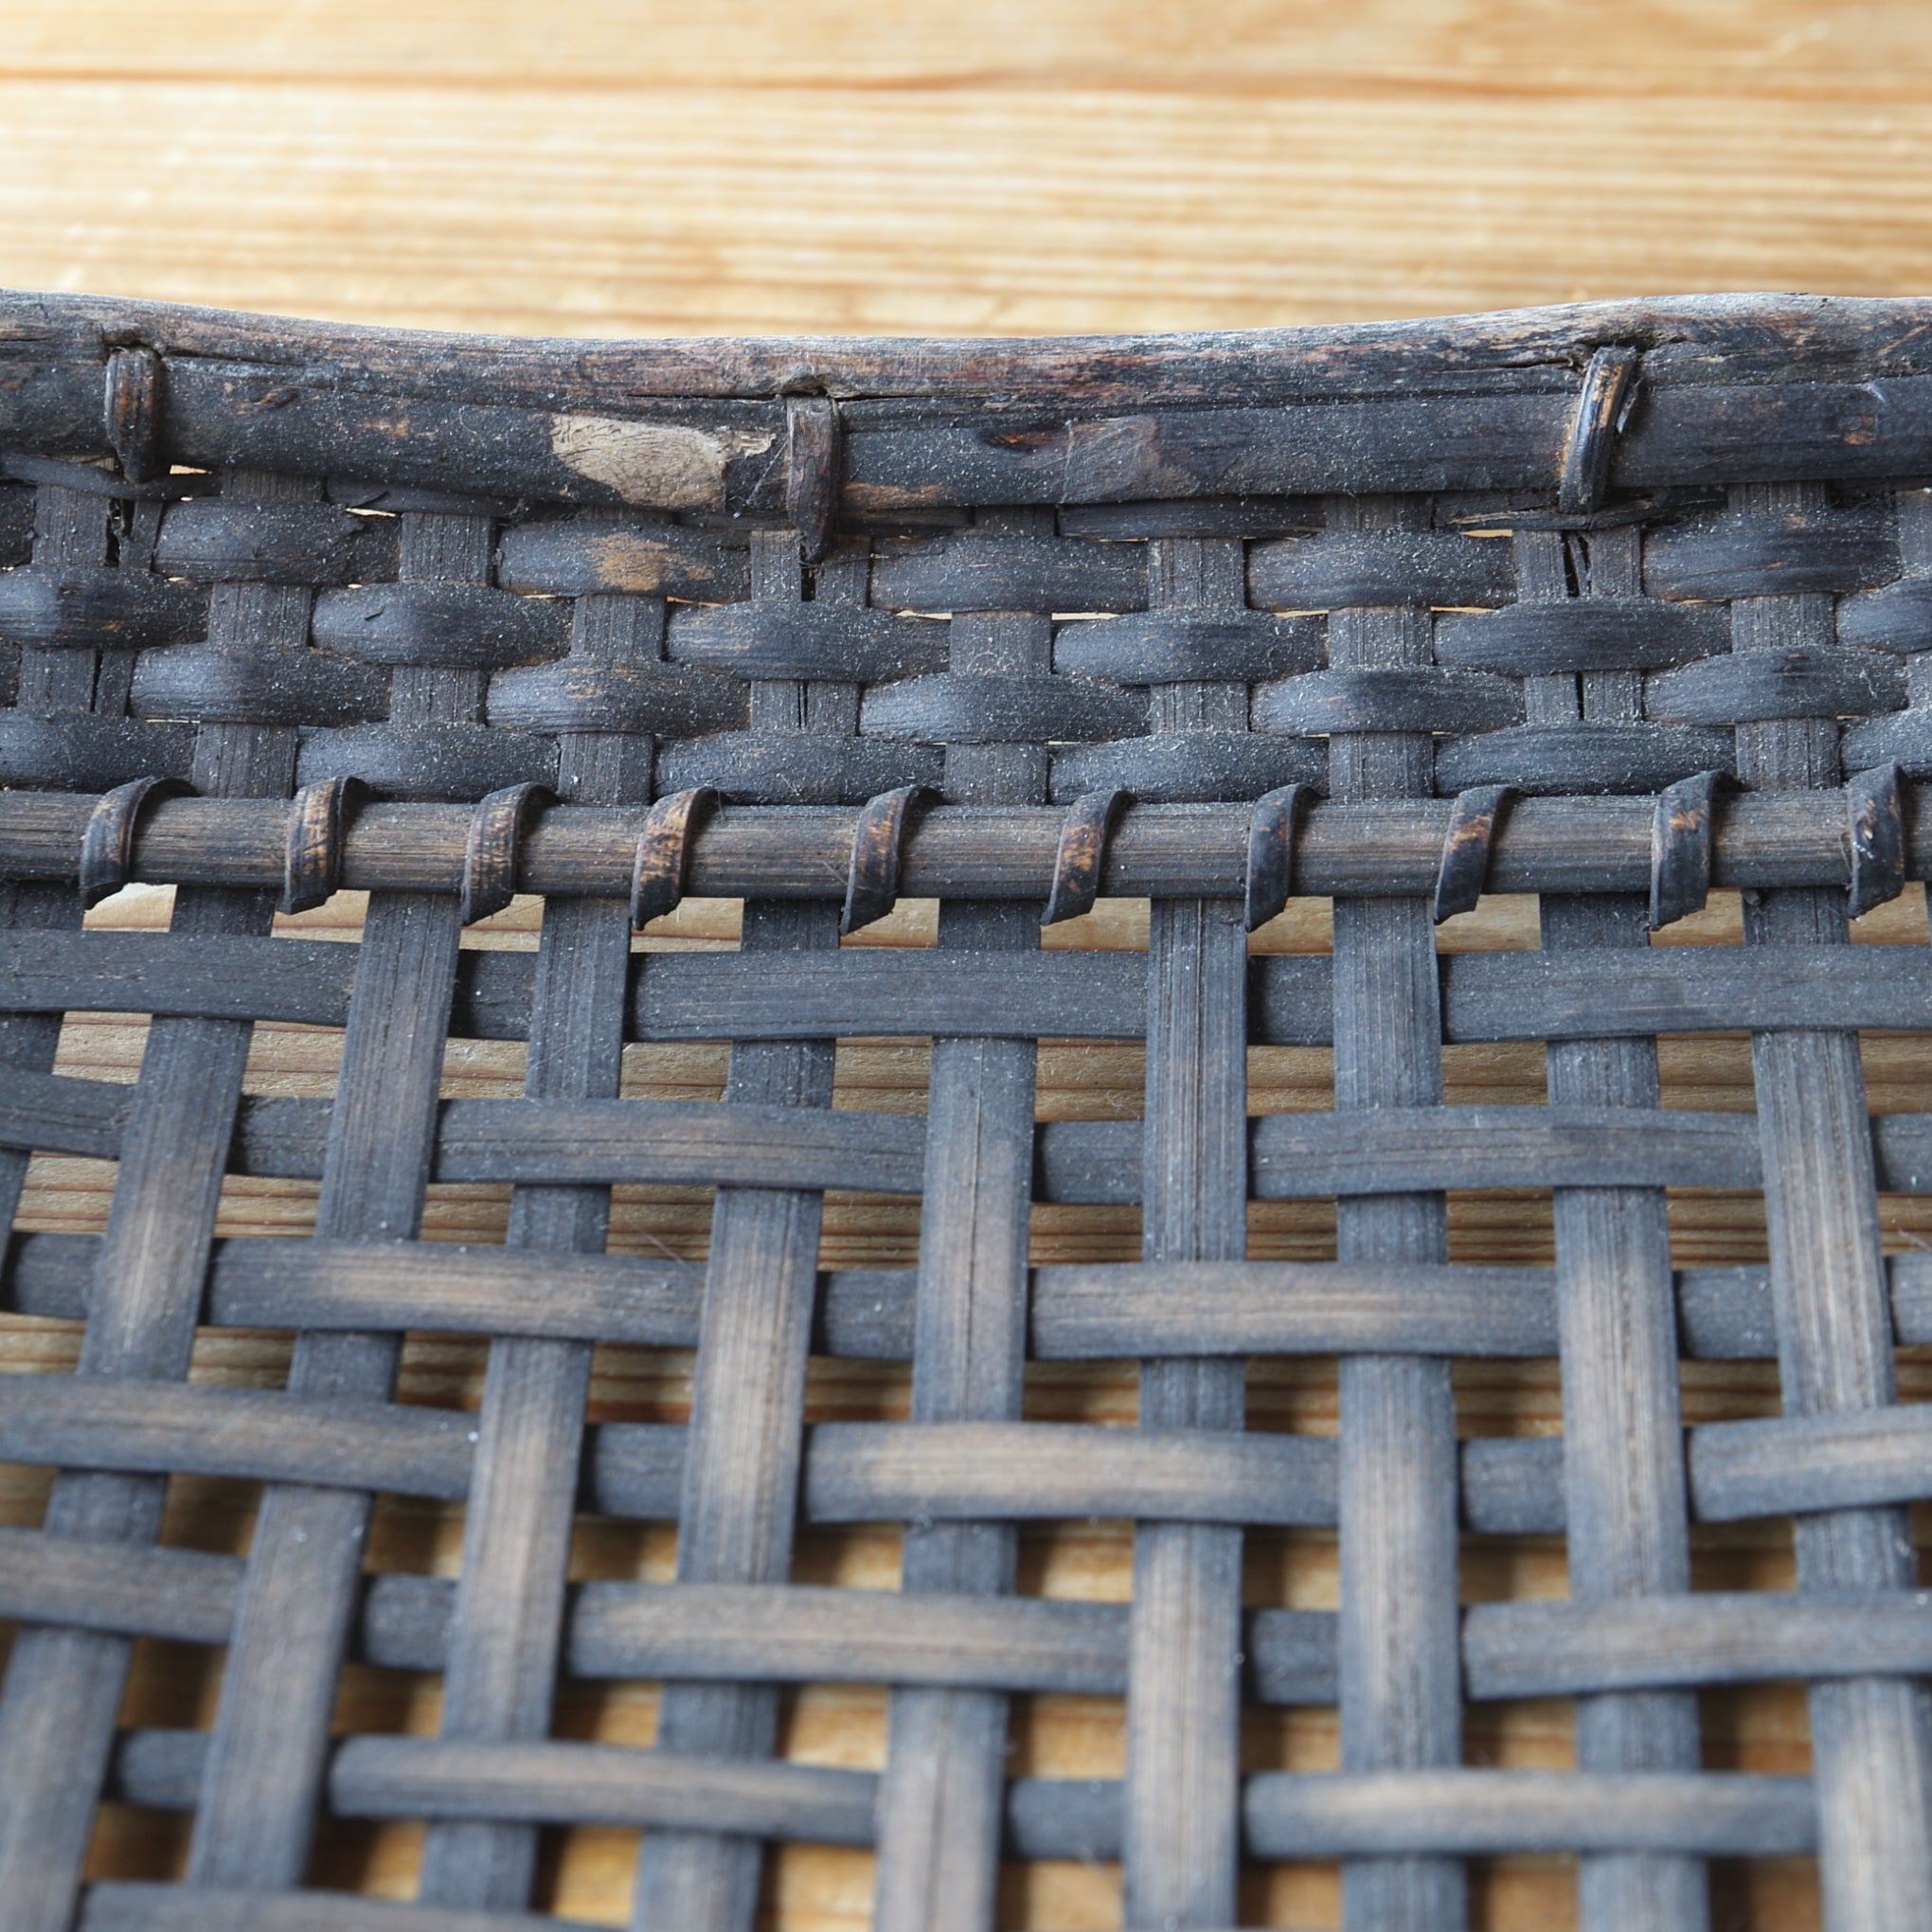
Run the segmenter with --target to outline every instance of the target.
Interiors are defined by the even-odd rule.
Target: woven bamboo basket
[[[0,1461],[50,1473],[35,1520],[0,1532],[0,1615],[18,1622],[0,1698],[0,1922],[11,1932],[509,1932],[558,1926],[560,1829],[617,1833],[635,1927],[742,1932],[771,1913],[781,1846],[853,1847],[882,1929],[1031,1923],[1027,1870],[1115,1867],[1126,1925],[1222,1928],[1273,1911],[1277,1873],[1329,1869],[1351,1932],[1446,1932],[1495,1922],[1471,1876],[1520,1856],[1560,1859],[1588,1932],[1707,1932],[1728,1872],[1808,1863],[1834,1932],[1932,1926],[1932,1629],[1907,1506],[1932,1496],[1932,1406],[1899,1403],[1898,1351],[1932,1343],[1932,1255],[1884,1252],[1880,1202],[1932,1191],[1932,1112],[1871,1109],[1860,1039],[1932,1032],[1917,778],[1932,768],[1932,305],[1748,298],[1619,305],[1343,331],[1100,341],[524,343],[388,333],[66,297],[1,298],[0,1165],[11,1218],[34,1156],[115,1162],[103,1232],[16,1231],[0,1297],[27,1331],[80,1333],[76,1372],[0,1376]],[[1802,1683],[1809,1767],[1740,1770],[1701,1722],[1726,1686]],[[1144,1048],[1143,1092],[1113,1118],[1038,1120],[1041,1066],[1068,1041]],[[1125,1708],[1119,1776],[1048,1776],[1018,1753],[1028,1710],[1059,1696]],[[1761,1205],[1767,1265],[1673,1266],[1671,1190],[1726,1190]],[[1526,1361],[1560,1370],[1561,1433],[1458,1431],[1458,1377]],[[885,1714],[875,1767],[815,1762],[792,1734],[798,1687],[872,1686]],[[1661,1104],[1659,1042],[1746,1036],[1755,1110]],[[1453,1259],[1448,1205],[1499,1192],[1548,1216],[1552,1266]],[[1118,1601],[1042,1587],[1027,1539],[1100,1518],[1132,1545]],[[1483,1708],[1527,1699],[1574,1709],[1573,1764],[1498,1768],[1470,1740]],[[1705,1525],[1786,1525],[1796,1587],[1723,1590],[1691,1571]],[[1679,1390],[1696,1363],[1774,1362],[1781,1413],[1687,1424]],[[1506,1043],[1533,1055],[1541,1105],[1445,1103],[1445,1049]],[[903,1105],[832,1103],[842,1041],[930,1043]],[[1556,1546],[1567,1582],[1531,1601],[1462,1601],[1469,1547]],[[217,1237],[220,1203],[252,1176],[313,1184],[313,1233]],[[912,1266],[837,1266],[825,1229],[846,1201],[902,1202]],[[54,1071],[71,1014],[146,1020],[136,1081]],[[613,1196],[679,1189],[702,1226],[688,1253],[613,1241]],[[398,1388],[405,1336],[488,1349],[474,1402]],[[592,1378],[611,1360],[689,1367],[689,1414],[612,1409]],[[1339,1568],[1333,1608],[1271,1597],[1268,1551],[1326,1537]],[[1069,1421],[1043,1393],[1079,1364],[1133,1364],[1126,1413]],[[1273,1764],[1252,1742],[1282,1707],[1333,1712],[1332,1765]],[[400,1898],[361,1896],[348,1847],[375,1821],[416,1830]],[[823,1526],[889,1526],[889,1588],[800,1555]],[[295,1339],[260,1386],[188,1373],[210,1333]],[[1040,1258],[1038,1216],[1062,1205],[1112,1210],[1115,1258]],[[903,1402],[814,1421],[808,1377],[890,1364]],[[347,1687],[387,1672],[433,1688],[430,1723],[345,1721]],[[712,1051],[723,1098],[637,1097],[640,1053]],[[1535,895],[1507,944],[1451,951],[1436,930],[1492,894]],[[656,1686],[649,1742],[590,1736],[570,1699]],[[437,1188],[507,1196],[494,1238],[424,1240]],[[83,931],[83,910],[134,885],[175,887],[164,928]],[[249,1071],[267,1039],[338,1052],[319,1091],[278,1090]],[[1282,1366],[1336,1365],[1333,1428],[1283,1422]],[[199,1482],[246,1499],[246,1534],[210,1548],[171,1503]],[[413,1505],[444,1511],[455,1559],[399,1563],[384,1525]],[[1279,1047],[1320,1068],[1317,1104],[1271,1106],[1249,1068]],[[478,1042],[521,1052],[512,1097],[466,1095],[456,1073]],[[1660,945],[1717,890],[1741,895],[1729,944]],[[1250,1237],[1283,1202],[1327,1216],[1312,1256]],[[1145,947],[1076,942],[1118,901],[1148,903]],[[602,1570],[584,1552],[656,1525],[663,1563]],[[357,944],[303,928],[338,892],[368,895]],[[696,902],[742,902],[736,944],[690,942]]]

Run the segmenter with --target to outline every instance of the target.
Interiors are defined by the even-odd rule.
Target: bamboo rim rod
[[[1650,884],[1655,801],[1648,797],[1562,796],[1519,798],[1495,834],[1485,888],[1493,892],[1644,890]],[[689,896],[837,899],[846,892],[859,807],[735,807],[722,809],[692,834],[684,887]],[[938,807],[923,814],[905,835],[898,890],[909,897],[1045,899],[1050,886],[1065,808]],[[1300,818],[1291,886],[1297,896],[1370,896],[1429,891],[1440,868],[1452,802],[1425,799],[1355,804],[1315,803]],[[125,876],[130,883],[192,883],[268,889],[284,884],[290,805],[277,799],[163,797],[140,813]],[[1250,806],[1129,806],[1107,843],[1100,888],[1115,897],[1241,897],[1244,885]],[[1732,796],[1712,829],[1711,883],[1722,887],[1846,886],[1852,864],[1846,795],[1822,791]],[[347,889],[447,892],[461,886],[474,808],[462,804],[367,803],[344,829],[340,885]],[[532,814],[516,854],[516,887],[533,894],[602,897],[627,895],[644,813],[556,805]],[[73,880],[96,800],[89,795],[0,791],[0,879]],[[1932,877],[1932,822],[1922,822],[1905,787],[1905,877]]]

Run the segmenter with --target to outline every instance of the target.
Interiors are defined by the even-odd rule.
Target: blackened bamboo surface
[[[1932,1185],[1932,963],[1920,883],[1932,868],[1932,374],[1923,306],[1762,299],[1579,310],[1321,334],[1040,344],[524,345],[446,341],[45,297],[0,302],[0,1167],[14,1225],[0,1297],[27,1323],[80,1325],[74,1372],[0,1380],[0,1460],[45,1474],[41,1515],[0,1532],[0,1613],[18,1622],[0,1696],[0,1925],[488,1930],[571,1923],[570,1843],[618,1845],[632,1924],[738,1932],[788,1914],[783,1847],[844,1848],[886,1928],[1053,1924],[1081,1871],[1129,1927],[1339,1923],[1354,1932],[1493,1925],[1497,1863],[1542,1861],[1555,1924],[1701,1932],[1814,1890],[1834,1932],[1932,1923],[1932,1624],[1910,1513],[1932,1497],[1932,1268],[1897,1235]],[[101,1232],[54,1230],[27,1190],[31,1161],[114,1163]],[[1739,1747],[1723,1700],[1764,1684],[1798,1686],[1805,1748],[1772,1767]],[[1107,1598],[1038,1553],[1100,1521],[1131,1549],[1131,1586]],[[1072,1776],[1043,1741],[1068,1707],[1121,1720],[1110,1776]],[[1573,1760],[1528,1769],[1494,1744],[1531,1699],[1573,1714]],[[1132,1090],[1083,1118],[1055,1118],[1066,1056],[1115,1054]],[[1553,1362],[1562,1402],[1541,1428],[1485,1404],[1486,1375]],[[235,1205],[263,1181],[318,1186],[312,1225],[233,1234]],[[871,1695],[876,1750],[814,1750],[813,1697]],[[147,1021],[136,1082],[76,1073],[87,1026]],[[142,883],[174,887],[165,925],[106,931],[83,907]],[[904,1240],[851,1253],[839,1219],[855,1201],[896,1204]],[[1755,1363],[1779,1401],[1711,1405],[1712,1372]],[[1330,1549],[1337,1586],[1310,1600],[1284,1551]],[[650,1718],[616,1734],[586,1714],[648,1688]],[[350,1895],[380,1843],[386,1906]],[[357,943],[338,943],[344,892],[368,894]]]

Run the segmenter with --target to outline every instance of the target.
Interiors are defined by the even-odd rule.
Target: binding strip
[[[165,365],[156,350],[143,347],[115,349],[105,364],[104,414],[106,438],[117,457],[124,476],[134,484],[146,484],[166,471],[162,420],[165,397]]]
[[[1098,895],[1107,840],[1121,811],[1130,801],[1130,795],[1121,789],[1085,793],[1070,805],[1060,834],[1051,886],[1041,924],[1047,927],[1085,914],[1091,910]]]
[[[673,910],[684,895],[690,846],[697,831],[718,806],[720,794],[708,786],[685,790],[659,799],[650,809],[634,856],[629,920],[634,930]]]
[[[1848,914],[1854,919],[1901,895],[1905,882],[1905,856],[1899,767],[1894,762],[1853,775],[1845,787],[1850,834],[1851,864]]]
[[[927,786],[908,785],[875,796],[863,807],[855,826],[840,928],[842,935],[854,932],[887,915],[896,902],[903,859],[903,846],[913,814],[934,795]]]
[[[94,804],[82,835],[79,869],[79,886],[83,911],[90,909],[127,884],[138,817],[146,805],[168,797],[191,795],[192,787],[179,778],[148,777],[132,780],[103,794]]]
[[[502,911],[514,897],[518,850],[529,814],[539,797],[546,799],[552,795],[544,787],[528,781],[492,793],[478,802],[471,822],[464,859],[459,921],[465,926]]]
[[[86,495],[122,501],[176,501],[207,489],[206,473],[166,474],[141,485],[90,464],[39,456],[17,451],[0,453],[0,477],[37,486],[49,484]]]
[[[1311,787],[1297,782],[1266,792],[1255,804],[1247,841],[1243,912],[1244,929],[1251,932],[1279,915],[1284,909],[1293,891],[1294,842],[1300,814],[1313,794]]]
[[[795,395],[785,398],[787,429],[786,512],[797,531],[805,563],[819,563],[829,549],[840,479],[841,428],[836,404],[826,395]]]
[[[1494,835],[1512,791],[1508,785],[1491,785],[1467,789],[1455,797],[1438,872],[1433,907],[1434,921],[1439,924],[1451,917],[1476,909],[1486,885]]]
[[[1630,347],[1599,348],[1589,364],[1573,411],[1565,442],[1558,483],[1557,509],[1565,516],[1585,515],[1596,510],[1607,487],[1617,435],[1621,430],[1634,398],[1639,350]]]
[[[1726,775],[1710,769],[1673,783],[1657,796],[1653,825],[1649,927],[1655,931],[1703,909],[1708,900],[1712,862],[1711,847],[1716,795]]]
[[[341,887],[346,813],[351,802],[358,802],[367,788],[354,777],[338,776],[301,788],[291,801],[287,830],[283,890],[277,908],[284,913],[299,913],[322,904]]]

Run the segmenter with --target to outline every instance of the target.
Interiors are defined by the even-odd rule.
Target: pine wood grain
[[[1932,154],[1932,38],[1910,5],[1560,9],[1389,1],[1365,8],[1105,3],[981,9],[594,4],[542,11],[499,5],[273,7],[212,0],[130,16],[98,1],[17,0],[0,11],[0,116],[12,134],[0,219],[9,281],[400,323],[580,333],[924,330],[974,332],[1279,324],[1641,293],[1768,287],[1895,295],[1922,285],[1932,216],[1922,189]]]
[[[1550,7],[1545,0],[1373,0],[1343,10],[1309,0],[991,0],[975,9],[903,4],[882,9],[862,0],[719,0],[700,10],[646,0],[596,0],[545,16],[513,0],[420,0],[403,9],[374,0],[261,6],[254,0],[178,0],[167,9],[132,14],[112,0],[11,0],[6,70],[133,78],[222,76],[438,83],[450,80],[510,88],[563,81],[598,87],[712,85],[953,86],[985,80],[1059,91],[1070,86],[1227,94],[1321,88],[1335,76],[1370,87],[1433,86],[1498,92],[1632,86],[1678,96],[1733,85],[1762,98],[1802,92],[1881,98],[1911,87],[1932,63],[1915,0],[1632,0],[1613,12]]]

